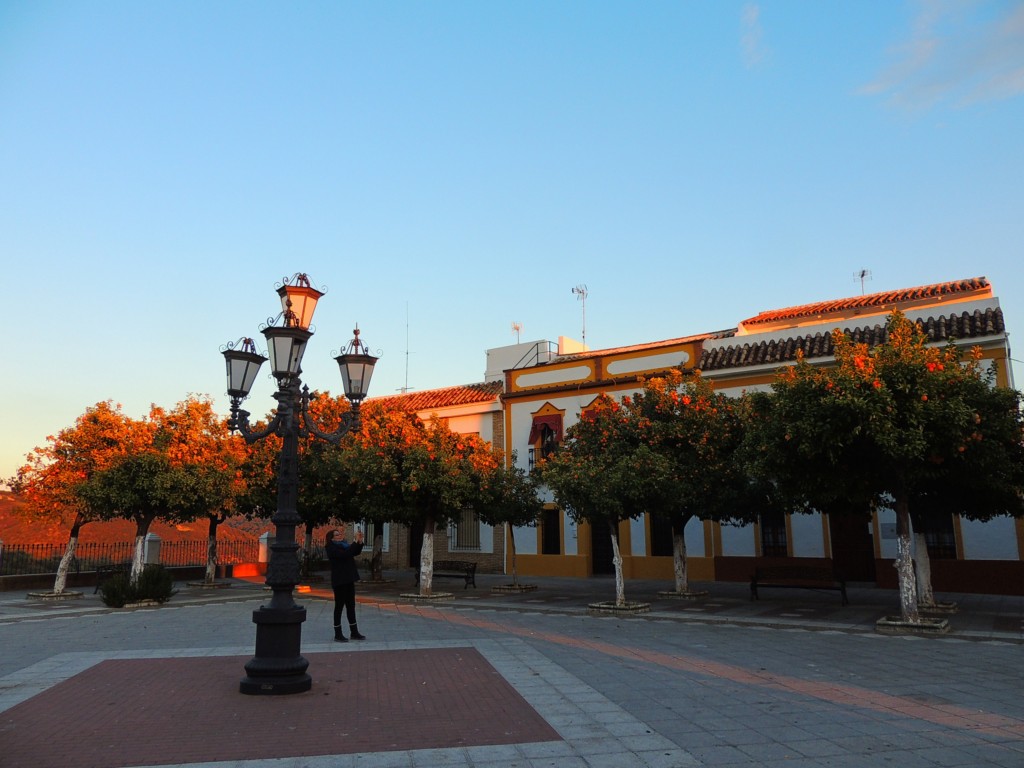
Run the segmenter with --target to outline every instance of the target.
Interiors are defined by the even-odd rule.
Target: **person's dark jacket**
[[[326,543],[325,550],[330,562],[332,587],[344,584],[352,584],[360,579],[354,558],[360,554],[363,548],[363,543],[358,542],[354,543],[334,540]]]

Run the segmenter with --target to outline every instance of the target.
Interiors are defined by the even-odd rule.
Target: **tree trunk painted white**
[[[898,497],[895,502],[895,507],[897,522],[897,556],[894,564],[898,574],[901,606],[901,621],[908,623],[920,623],[914,566],[912,552],[912,528],[908,506],[906,498]]]
[[[81,528],[85,523],[82,513],[78,513],[72,523],[69,533],[68,541],[65,552],[58,567],[54,585],[53,593],[57,595],[61,594],[65,591],[68,571],[76,550]]]
[[[619,548],[617,530],[617,523],[613,522],[611,527],[612,531],[610,536],[613,550],[613,560],[615,575],[616,601],[615,603],[616,607],[623,607],[625,604],[624,582],[622,570],[622,559]]]
[[[685,538],[682,532],[677,532],[673,531],[673,561],[676,592],[682,594],[688,592],[687,557]]]
[[[144,565],[145,534],[136,534],[132,564],[130,572],[130,584],[136,585],[142,572]]]
[[[506,540],[508,541],[511,554],[511,564],[512,584],[518,587],[515,538],[514,540],[514,529],[506,522]]]
[[[916,585],[918,592],[918,606],[935,607],[935,599],[932,584],[930,565],[930,556],[927,549],[927,542],[924,532],[914,531]]]
[[[432,518],[425,522],[421,549],[420,566],[420,594],[426,596],[432,594],[433,556],[433,538],[434,522]]]
[[[76,549],[78,541],[77,535],[73,535],[69,537],[65,551],[58,567],[53,590],[53,594],[61,594],[65,591],[68,571]]]
[[[215,529],[208,535],[207,558],[204,582],[207,584],[214,584],[216,577],[217,555],[217,537],[216,537]],[[211,522],[211,529],[215,524]]]
[[[380,525],[374,523],[374,535],[371,553],[371,578],[378,581],[383,579],[382,567],[383,553],[383,533]]]

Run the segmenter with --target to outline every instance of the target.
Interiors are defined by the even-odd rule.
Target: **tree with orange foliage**
[[[564,445],[540,464],[541,478],[554,494],[556,501],[578,522],[607,523],[610,533],[615,573],[615,606],[622,607],[626,605],[618,529],[621,522],[638,517],[645,510],[645,495],[650,488],[665,485],[671,476],[671,461],[640,438],[638,421],[632,418],[620,402],[603,393],[582,413],[579,421],[567,430]]]
[[[247,455],[246,446],[241,436],[231,434],[227,428],[226,420],[215,413],[210,398],[189,397],[169,412],[160,412],[161,429],[167,433],[166,445],[171,465],[192,466],[191,477],[193,484],[190,493],[196,496],[197,505],[193,510],[197,516],[205,516],[208,522],[207,559],[204,580],[206,584],[213,584],[216,578],[217,556],[217,533],[219,525],[237,511],[237,499],[245,493],[246,483],[242,468]]]
[[[119,457],[103,470],[95,473],[79,488],[79,494],[95,509],[134,521],[136,525],[135,546],[130,576],[131,584],[136,584],[144,566],[144,541],[152,523],[157,517],[170,523],[189,521],[208,515],[214,536],[217,524],[230,507],[233,498],[239,491],[239,465],[243,455],[236,441],[228,438],[226,427],[213,413],[209,400],[192,398],[179,402],[170,412],[154,405],[138,429],[149,438],[141,442],[132,453]]]
[[[493,472],[487,473],[484,486],[486,498],[480,513],[480,519],[490,525],[503,527],[509,552],[508,562],[510,567],[513,587],[518,587],[517,556],[513,528],[535,526],[538,522],[544,506],[539,497],[536,478],[517,464],[515,451],[508,462],[500,462]]]
[[[312,392],[309,397],[307,408],[299,443],[299,492],[296,507],[304,525],[304,555],[302,563],[303,574],[308,576],[310,570],[315,528],[347,519],[346,498],[347,480],[343,473],[340,451],[332,434],[338,430],[351,412],[351,405],[345,396],[333,396],[328,392]]]
[[[360,517],[376,520],[390,520],[409,524],[422,523],[424,532],[420,550],[420,594],[432,594],[434,531],[458,521],[465,509],[480,510],[486,498],[485,487],[487,476],[498,467],[498,458],[487,444],[477,436],[454,433],[440,420],[425,422],[415,414],[377,408],[368,402],[363,408],[361,428],[345,444],[345,470],[350,482],[350,500]]]
[[[296,510],[304,525],[302,575],[309,576],[315,528],[345,519],[348,480],[341,472],[341,458],[333,436],[351,412],[351,405],[345,397],[336,397],[327,392],[312,392],[305,396],[305,417],[302,421],[298,443],[299,459],[299,491],[296,501]],[[269,518],[276,506],[278,467],[282,442],[278,435],[272,433],[247,445],[247,457],[242,469],[246,486],[238,505],[241,512],[250,519]],[[270,423],[275,416],[271,411],[264,423]]]
[[[74,424],[47,438],[47,445],[33,450],[15,477],[8,481],[11,488],[25,503],[20,509],[34,519],[56,520],[69,527],[68,542],[56,574],[53,594],[58,595],[65,593],[68,570],[78,544],[81,527],[89,522],[117,517],[114,510],[93,505],[82,492],[83,487],[96,476],[145,445],[148,440],[148,432],[123,413],[120,406],[104,400],[86,409]]]
[[[689,594],[684,530],[691,520],[698,519],[737,524],[754,520],[762,501],[747,475],[740,457],[744,434],[743,402],[714,391],[712,385],[696,370],[686,379],[680,369],[673,369],[664,375],[645,381],[642,392],[622,400],[624,414],[635,423],[634,435],[639,442],[648,445],[660,458],[658,465],[663,471],[639,478],[645,484],[640,490],[643,509],[650,514],[660,515],[671,524],[675,594]]]
[[[965,360],[952,342],[943,348],[931,347],[922,329],[897,311],[888,318],[886,342],[873,348],[855,342],[837,330],[834,335],[836,365],[825,368],[814,367],[803,360],[779,373],[771,395],[761,396],[752,433],[759,444],[754,466],[802,508],[840,514],[891,506],[896,514],[897,548],[895,567],[899,578],[901,621],[912,624],[922,623],[914,561],[912,516],[916,504],[923,514],[928,504],[949,514],[958,505],[960,514],[981,519],[992,514],[1021,515],[1021,418],[1018,392],[994,388],[993,373],[983,371],[978,349]],[[927,548],[919,541],[917,558],[926,558]]]

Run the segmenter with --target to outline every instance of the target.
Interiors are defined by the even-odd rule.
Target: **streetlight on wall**
[[[324,292],[313,287],[305,273],[284,279],[278,289],[283,311],[261,329],[267,341],[272,372],[277,381],[276,414],[264,430],[249,429],[249,413],[239,407],[247,396],[266,357],[259,353],[251,337],[227,345],[222,349],[227,369],[227,393],[231,399],[229,428],[240,433],[249,444],[275,433],[283,440],[279,456],[277,508],[272,520],[276,529],[268,564],[266,583],[273,590],[270,602],[253,612],[253,622],[257,625],[255,655],[245,666],[247,675],[240,683],[240,692],[247,694],[276,695],[308,691],[313,681],[307,672],[308,662],[301,654],[301,625],[306,619],[306,610],[294,602],[293,591],[300,575],[295,530],[301,519],[297,512],[298,484],[298,438],[311,435],[335,443],[359,424],[359,408],[365,397],[377,357],[370,355],[355,329],[353,339],[336,358],[346,395],[352,406],[336,432],[323,432],[309,415],[310,390],[301,383],[301,364],[306,345],[313,332],[310,328],[315,305]]]

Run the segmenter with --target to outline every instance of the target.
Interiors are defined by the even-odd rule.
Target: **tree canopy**
[[[498,466],[499,458],[479,436],[454,433],[443,420],[424,421],[416,414],[370,406],[363,408],[361,427],[346,444],[344,462],[350,485],[353,509],[361,512],[358,516],[374,520],[388,520],[424,526],[424,540],[421,549],[421,591],[429,594],[432,584],[433,533],[435,528],[458,522],[466,510],[483,511],[488,479]]]
[[[568,428],[563,446],[539,465],[543,482],[551,489],[557,502],[578,522],[606,523],[610,531],[616,579],[616,605],[625,605],[622,563],[618,542],[618,524],[641,515],[652,493],[659,493],[672,481],[672,465],[666,456],[653,449],[650,444],[640,438],[641,425],[629,416],[622,403],[602,394],[581,413],[580,421]]]
[[[958,499],[963,513],[983,519],[993,514],[1019,514],[1021,429],[1018,393],[993,388],[993,372],[983,370],[979,349],[964,358],[953,342],[941,348],[930,346],[922,329],[897,311],[888,319],[886,342],[871,348],[835,331],[835,366],[815,367],[803,359],[781,372],[773,385],[773,397],[760,399],[761,416],[756,422],[759,471],[803,508],[838,513],[892,506],[897,516],[897,567],[900,582],[902,619],[913,622],[919,621],[910,542],[912,505],[947,492],[947,499]]]

